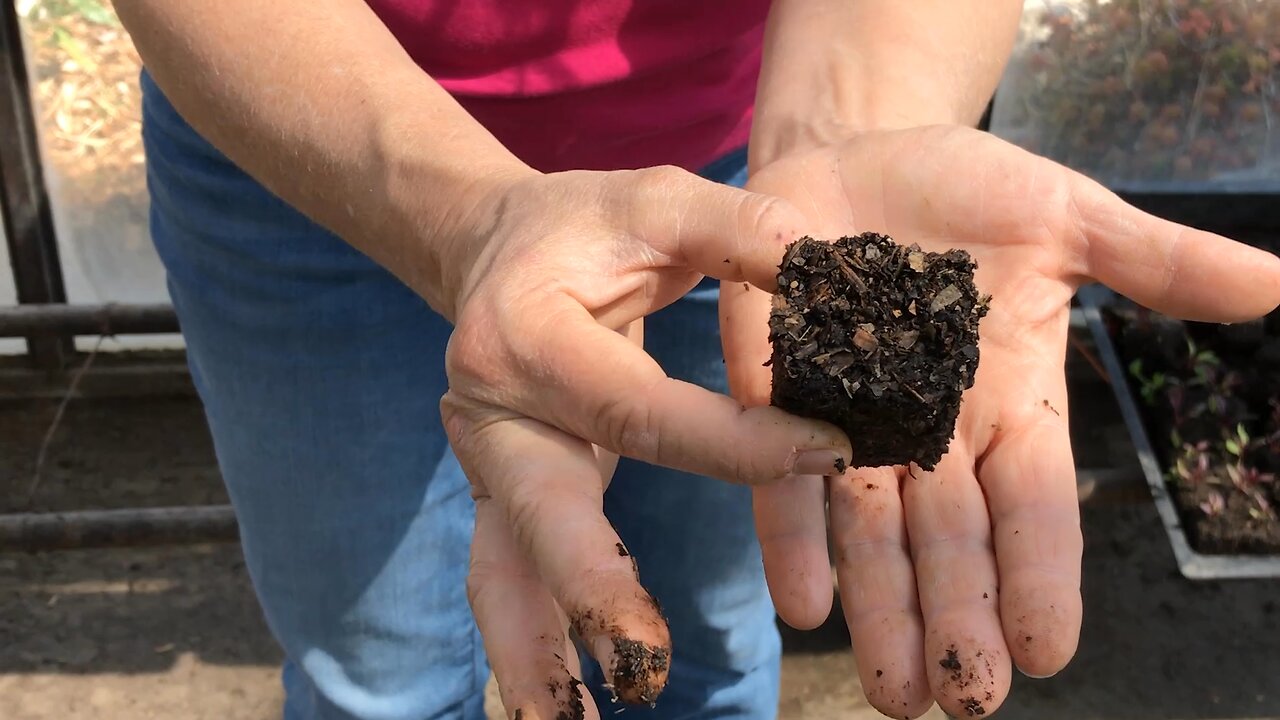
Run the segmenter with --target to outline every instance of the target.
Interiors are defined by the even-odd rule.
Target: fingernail
[[[614,661],[613,648],[613,644],[607,636],[603,635],[599,635],[591,642],[592,650],[592,655],[600,665],[606,676],[612,671]]]
[[[830,450],[810,450],[794,454],[791,466],[791,473],[799,475],[820,475],[827,476],[835,474],[843,474],[847,467],[846,461],[838,452]]]
[[[601,665],[615,698],[632,705],[647,705],[652,707],[665,686],[669,672],[670,654],[668,649],[653,647],[641,642],[627,639],[598,637],[592,643],[595,657]]]

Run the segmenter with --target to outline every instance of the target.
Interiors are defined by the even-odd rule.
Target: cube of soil
[[[953,250],[940,254],[921,251],[918,246],[903,247],[885,235],[866,233],[829,243],[805,237],[790,246],[781,265],[769,327],[772,344],[773,404],[794,414],[824,420],[842,428],[853,444],[855,468],[915,464],[931,471],[948,448],[964,391],[972,386],[979,358],[978,327],[990,300],[979,293],[972,280],[976,265],[965,251]]]

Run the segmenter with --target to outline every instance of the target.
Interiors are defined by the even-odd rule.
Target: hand
[[[918,717],[936,700],[955,717],[994,712],[1008,694],[1012,664],[1033,677],[1059,672],[1075,652],[1081,621],[1080,570],[1082,546],[1075,475],[1068,430],[1064,365],[1070,299],[1078,286],[1095,279],[1153,309],[1188,319],[1230,322],[1261,316],[1280,303],[1280,260],[1270,254],[1145,215],[1086,178],[983,133],[957,126],[869,133],[772,163],[753,176],[748,188],[791,200],[809,219],[806,233],[829,238],[874,230],[933,251],[963,247],[978,261],[977,285],[993,297],[990,313],[980,326],[980,363],[974,387],[965,394],[954,441],[935,472],[886,468],[852,471],[830,480],[806,476],[755,489],[756,515],[771,590],[781,617],[799,628],[814,627],[827,617],[832,597],[823,498],[827,499],[841,597],[863,687],[875,708],[893,717]],[[725,282],[721,296],[725,349],[733,394],[749,406],[768,403],[767,294]]]
[[[670,644],[668,629],[651,598],[638,583],[635,565],[602,513],[602,498],[614,453],[741,483],[761,483],[795,472],[830,473],[850,452],[843,434],[826,424],[794,418],[773,407],[744,408],[730,398],[669,378],[636,344],[639,319],[685,295],[704,275],[771,287],[786,243],[797,236],[803,217],[785,202],[717,185],[669,167],[630,172],[578,172],[523,177],[477,205],[467,226],[483,226],[458,270],[457,324],[446,355],[450,389],[441,404],[450,443],[474,488],[477,512],[468,594],[507,708],[527,720],[577,714],[575,704],[589,703],[575,683],[577,657],[565,628],[571,627],[599,662],[622,700],[651,703],[666,682]]]

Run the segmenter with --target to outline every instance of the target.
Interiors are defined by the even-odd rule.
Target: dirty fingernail
[[[654,646],[619,636],[611,638],[599,637],[592,644],[594,655],[604,669],[612,690],[621,701],[631,704],[652,706],[666,685],[670,663],[670,652],[667,648]]]
[[[846,461],[838,452],[829,450],[810,450],[795,454],[791,469],[793,474],[802,475],[820,475],[827,476],[835,474],[843,474],[847,467]]]

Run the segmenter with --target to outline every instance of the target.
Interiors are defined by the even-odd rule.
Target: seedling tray
[[[1100,286],[1088,286],[1080,290],[1077,297],[1086,321],[1094,340],[1137,454],[1144,475],[1182,575],[1193,580],[1260,578],[1280,578],[1280,555],[1211,555],[1199,553],[1192,548],[1167,485],[1166,472],[1157,458],[1141,414],[1137,398],[1115,343],[1104,320],[1103,311],[1116,300],[1114,293]]]

